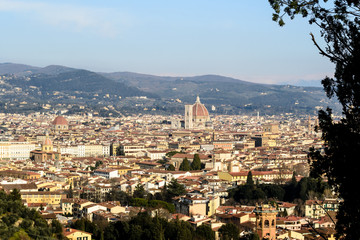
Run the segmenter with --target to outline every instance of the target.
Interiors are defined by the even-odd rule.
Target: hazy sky
[[[42,67],[53,64],[104,72],[127,71],[159,75],[186,76],[209,74],[216,74],[233,77],[248,81],[268,83],[293,82],[300,80],[320,80],[326,75],[332,76],[334,67],[326,58],[320,56],[311,41],[309,32],[317,33],[317,29],[307,24],[305,19],[290,21],[282,28],[272,21],[272,10],[266,0],[137,0],[133,1],[111,0],[79,0],[75,1],[65,0],[39,1],[27,0],[0,0],[0,17],[1,25],[0,44],[0,62],[10,62],[28,64]]]

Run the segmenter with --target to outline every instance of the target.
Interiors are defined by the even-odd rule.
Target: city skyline
[[[43,67],[52,64],[85,69],[98,72],[107,72],[126,71],[165,76],[188,76],[214,74],[232,77],[246,81],[262,83],[295,83],[301,80],[313,80],[318,81],[333,74],[334,67],[327,59],[320,57],[308,34],[312,32],[318,37],[317,29],[309,25],[304,18],[289,22],[282,28],[272,21],[272,10],[267,1],[261,3],[248,1],[230,1],[225,4],[215,1],[211,2],[201,1],[161,1],[149,2],[143,1],[129,2],[107,1],[106,3],[98,1],[79,1],[75,3],[70,1],[55,2],[37,1],[16,1],[0,0],[0,19],[4,22],[3,29],[4,34],[0,41],[2,48],[1,62],[11,62]]]

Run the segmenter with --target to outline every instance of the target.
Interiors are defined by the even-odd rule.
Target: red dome
[[[200,99],[198,96],[197,99],[194,105],[193,106],[193,116],[203,116],[208,117],[209,115],[208,111],[204,105],[202,103],[201,105]]]
[[[44,140],[43,145],[52,145],[52,142],[48,137]]]
[[[68,121],[62,116],[58,116],[54,119],[53,124],[54,125],[68,125]]]

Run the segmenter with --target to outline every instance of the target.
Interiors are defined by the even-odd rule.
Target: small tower
[[[185,105],[185,129],[192,129],[193,127],[193,105]]]
[[[264,205],[258,205],[255,210],[256,218],[256,229],[258,234],[261,240],[262,239],[275,240],[276,238],[276,220],[277,210],[273,207],[267,204],[262,204]]]
[[[53,152],[53,146],[52,142],[48,136],[48,134],[42,144],[42,151],[45,152]]]

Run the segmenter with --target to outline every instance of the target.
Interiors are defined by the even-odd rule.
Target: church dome
[[[52,142],[47,136],[43,142],[43,145],[52,145]]]
[[[54,125],[68,125],[68,121],[62,116],[58,116],[54,119],[53,124]]]
[[[199,116],[208,117],[209,115],[208,111],[204,105],[200,102],[200,99],[198,95],[197,98],[192,110],[193,112],[193,116]]]

